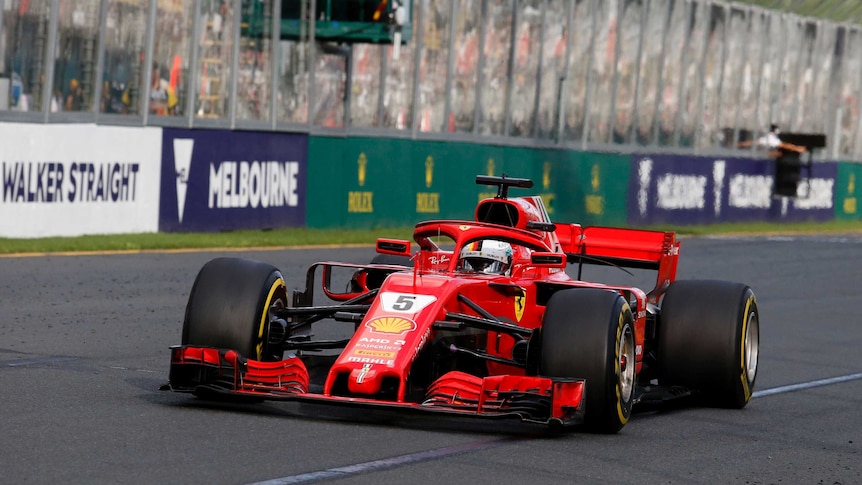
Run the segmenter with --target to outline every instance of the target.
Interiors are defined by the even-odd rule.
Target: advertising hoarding
[[[61,237],[94,234],[143,233],[157,232],[160,168],[161,128],[105,126],[88,124],[41,124],[1,123],[0,131],[0,237],[19,238]]]
[[[640,226],[668,224],[687,225],[756,221],[777,222],[824,221],[834,219],[834,188],[837,175],[837,164],[833,162],[819,162],[812,164],[810,175],[804,167],[796,197],[775,196],[773,192],[774,176],[774,159],[714,158],[664,154],[633,155],[629,183],[628,206],[629,224]]]
[[[163,135],[162,154],[161,203],[159,214],[159,230],[163,232],[210,232],[231,230],[300,227],[305,226],[307,135],[290,133],[166,128]]]

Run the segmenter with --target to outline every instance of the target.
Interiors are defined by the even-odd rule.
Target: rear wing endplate
[[[656,231],[636,229],[601,227],[582,227],[576,224],[558,224],[556,233],[563,250],[566,254],[569,263],[590,264],[606,264],[629,268],[649,269],[658,271],[656,287],[649,295],[656,297],[675,279],[679,253],[680,242],[676,240],[674,232]]]

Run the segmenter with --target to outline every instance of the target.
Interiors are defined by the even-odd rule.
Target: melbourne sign
[[[810,171],[804,166],[796,197],[774,196],[774,161],[732,158],[714,158],[668,155],[638,155],[633,157],[632,172],[629,181],[628,210],[629,223],[636,225],[673,224],[687,225],[726,222],[831,220],[834,216],[834,188],[837,175],[837,165],[832,162],[813,162]]]
[[[162,192],[159,223],[160,231],[215,231],[245,229],[261,229],[305,226],[307,135],[287,133],[165,129],[162,150],[163,175],[161,182]]]

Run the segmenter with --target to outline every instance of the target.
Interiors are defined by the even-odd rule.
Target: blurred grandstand
[[[829,144],[823,155],[832,159],[862,160],[862,25],[862,4],[855,0],[824,2],[783,0],[740,2],[645,0],[0,0],[0,121],[86,123],[307,132],[345,131],[380,136],[491,141],[502,144],[624,151],[651,150],[703,153],[734,151],[775,122],[788,131],[826,134]]]

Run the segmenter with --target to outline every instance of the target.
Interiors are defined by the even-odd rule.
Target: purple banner
[[[770,159],[717,158],[674,155],[634,155],[628,197],[628,223],[634,225],[653,225],[662,224],[685,225],[759,221],[776,222],[789,221],[830,220],[834,218],[834,187],[837,174],[837,164],[833,162],[812,163],[810,175],[804,164],[796,197],[773,196],[775,161]]]
[[[305,225],[307,150],[308,135],[287,133],[165,128],[163,132],[161,189],[159,225],[159,232],[208,232],[229,230],[301,227]]]

